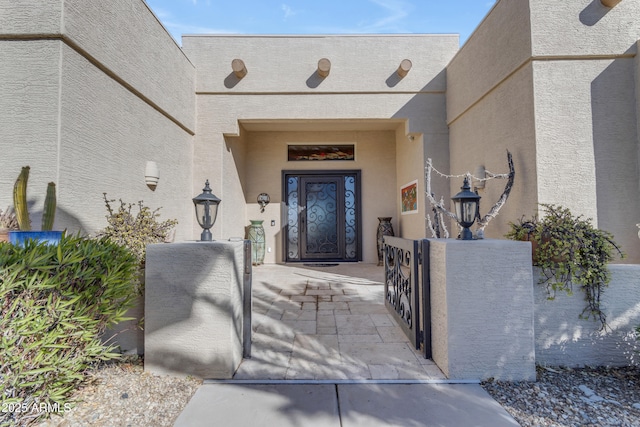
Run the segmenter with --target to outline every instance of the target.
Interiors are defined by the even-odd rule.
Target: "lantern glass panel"
[[[455,203],[456,209],[456,215],[460,224],[464,227],[470,227],[474,223],[476,215],[477,209],[477,202],[473,200],[465,200],[463,201],[458,201]]]
[[[206,229],[210,229],[215,222],[217,214],[217,204],[209,201],[202,201],[195,205],[197,218],[199,224],[202,228]]]

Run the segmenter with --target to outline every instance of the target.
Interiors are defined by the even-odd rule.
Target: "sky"
[[[284,35],[301,34],[396,34],[400,33],[429,34],[459,34],[462,45],[494,4],[496,0],[241,0],[237,1],[221,0],[145,0],[177,42],[181,45],[181,34],[280,34]]]

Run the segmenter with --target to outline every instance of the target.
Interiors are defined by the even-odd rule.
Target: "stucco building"
[[[593,219],[597,226],[613,233],[633,264],[640,261],[636,223],[640,222],[640,57],[640,0],[623,0],[609,8],[597,0],[499,0],[462,48],[457,35],[267,36],[184,36],[179,48],[143,0],[0,0],[0,145],[3,154],[0,172],[0,207],[11,204],[12,185],[22,166],[31,165],[29,196],[37,218],[48,180],[57,182],[59,207],[56,228],[94,232],[105,226],[102,193],[131,202],[142,200],[152,208],[162,206],[162,217],[179,219],[176,240],[195,240],[199,234],[191,198],[200,193],[206,179],[222,202],[213,238],[243,237],[251,219],[264,219],[268,263],[324,259],[376,262],[375,235],[379,217],[392,217],[396,235],[408,238],[430,237],[425,230],[425,216],[432,212],[424,196],[424,164],[428,157],[442,173],[475,172],[483,167],[493,172],[506,172],[506,151],[513,153],[517,179],[508,203],[486,230],[486,237],[502,237],[509,221],[536,213],[538,203],[558,203]],[[308,204],[327,189],[336,206],[333,225],[339,237],[336,251],[326,256],[305,245],[317,237],[307,225],[312,220]],[[343,160],[301,160],[294,146],[347,150]],[[458,191],[462,180],[434,179],[434,193],[447,199]],[[401,187],[416,183],[416,206],[403,213]],[[145,168],[148,161],[157,163],[160,179],[154,192],[145,185]],[[480,190],[484,211],[502,192],[502,182]],[[262,213],[256,199],[260,193],[269,193],[270,201]],[[231,61],[240,59],[247,71],[235,73]]]

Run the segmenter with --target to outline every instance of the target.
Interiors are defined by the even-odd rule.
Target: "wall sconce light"
[[[465,177],[463,185],[461,188],[462,191],[455,195],[452,199],[454,203],[457,221],[463,229],[459,239],[464,240],[473,240],[472,232],[469,229],[475,221],[478,212],[480,196],[470,191],[469,178]]]
[[[210,187],[207,179],[202,193],[192,199],[195,207],[196,215],[199,224],[203,230],[201,234],[201,241],[212,241],[212,236],[210,229],[215,223],[217,216],[218,206],[221,201],[222,200],[212,194]]]
[[[145,169],[145,181],[147,186],[154,192],[156,188],[159,180],[159,170],[156,162],[151,161],[147,161]]]
[[[260,212],[263,213],[265,209],[266,205],[270,204],[270,196],[266,193],[260,193],[257,198],[257,202],[259,203],[261,208]]]
[[[233,59],[232,62],[232,69],[235,76],[239,79],[241,79],[246,76],[247,72],[248,72],[246,67],[244,61],[240,59]]]
[[[475,177],[476,177],[483,180],[478,180],[473,183],[474,185],[474,189],[484,189],[485,187],[486,182],[484,179],[486,176],[486,171],[485,166],[481,165],[479,166],[478,166],[475,173]]]
[[[403,78],[407,75],[410,70],[412,66],[412,62],[408,59],[403,59],[405,60],[402,60],[397,70],[397,74],[402,78]]]
[[[607,7],[612,8],[616,6],[617,4],[621,2],[621,0],[600,0],[602,4],[603,5]]]
[[[331,67],[331,63],[328,58],[323,58],[318,61],[317,72],[320,77],[325,78],[329,75]]]

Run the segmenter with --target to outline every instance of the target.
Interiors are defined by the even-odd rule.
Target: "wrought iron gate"
[[[431,341],[429,267],[429,241],[425,239],[421,240],[409,240],[385,235],[383,248],[385,273],[385,305],[417,349],[421,351],[426,358],[432,358]]]

